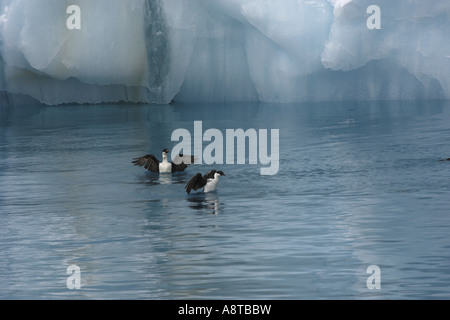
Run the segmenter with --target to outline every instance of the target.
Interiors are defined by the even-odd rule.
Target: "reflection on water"
[[[219,199],[216,193],[212,192],[213,193],[202,193],[194,194],[188,197],[187,199],[189,203],[189,207],[193,209],[199,210],[210,213],[215,214],[219,214],[220,212],[220,206]]]
[[[272,299],[357,298],[369,299],[428,298],[450,298],[450,253],[448,249],[450,230],[450,163],[437,160],[449,158],[450,106],[447,102],[372,103],[326,103],[295,105],[246,104],[219,105],[197,104],[174,104],[166,106],[115,105],[46,107],[42,106],[0,107],[0,284],[0,298],[75,298],[187,299],[206,298]],[[220,165],[227,175],[216,192],[186,194],[184,186],[198,172],[209,172],[209,165],[193,165],[178,174],[154,174],[131,164],[132,158],[175,146],[170,137],[174,129],[183,128],[192,131],[195,120],[203,120],[203,129],[280,129],[280,172],[274,176],[261,176],[256,165]],[[73,291],[66,288],[66,268],[73,264],[80,266],[82,290]],[[366,269],[372,264],[381,268],[381,290],[368,290]]]
[[[160,174],[154,173],[145,173],[141,172],[140,174],[135,173],[138,181],[142,184],[150,186],[166,185],[177,184],[183,184],[187,183],[185,174],[174,174],[164,173]]]

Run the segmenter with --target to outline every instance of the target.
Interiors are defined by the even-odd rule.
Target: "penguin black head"
[[[167,149],[163,149],[162,152],[167,154],[168,152],[169,154],[169,150]]]
[[[218,171],[215,173],[217,173],[222,176],[226,176],[226,173],[225,175],[223,171]]]

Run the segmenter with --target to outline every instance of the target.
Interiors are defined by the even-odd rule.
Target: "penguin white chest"
[[[167,162],[164,161],[159,164],[159,172],[162,173],[171,173],[172,171],[172,164],[168,162]]]
[[[218,183],[218,179],[208,179],[208,180],[204,188],[204,193],[213,192],[216,190]]]

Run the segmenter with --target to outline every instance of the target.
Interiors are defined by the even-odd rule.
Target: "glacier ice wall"
[[[112,102],[121,101],[167,103],[174,99],[178,101],[243,101],[290,102],[344,100],[415,99],[450,99],[450,41],[450,3],[445,0],[436,0],[432,3],[416,0],[205,0],[0,0],[0,91],[27,95],[47,104]],[[74,4],[81,8],[81,30],[69,30],[66,26],[68,6]],[[366,9],[374,3],[381,8],[381,29],[370,30],[365,23],[371,15]]]
[[[76,0],[72,1],[62,0],[2,0],[1,4],[2,12],[0,16],[0,36],[1,54],[3,58],[3,72],[4,86],[8,92],[24,94],[35,98],[44,103],[53,104],[73,102],[148,101],[163,103],[170,101],[174,93],[165,92],[161,86],[161,80],[167,75],[167,48],[164,30],[165,26],[158,2],[141,0]],[[68,7],[74,4],[79,5],[81,12],[81,30],[70,30],[66,24],[71,15],[66,12]]]

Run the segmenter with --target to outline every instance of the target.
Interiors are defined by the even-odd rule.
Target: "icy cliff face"
[[[321,55],[323,66],[335,70],[350,71],[360,69],[378,60],[381,68],[374,73],[367,74],[367,79],[382,73],[389,76],[391,84],[387,89],[378,88],[373,98],[385,96],[392,99],[417,98],[450,97],[450,77],[448,72],[443,70],[450,70],[450,43],[448,36],[450,29],[450,1],[438,1],[428,2],[413,0],[401,0],[397,1],[381,0],[377,1],[363,0],[359,1],[335,0],[334,22],[330,32],[330,36]],[[381,10],[381,29],[375,30],[359,27],[365,24],[367,17],[366,10],[372,3],[376,3]],[[418,91],[414,94],[415,86]]]
[[[144,0],[80,0],[76,1],[46,0],[31,1],[27,0],[4,0],[1,4],[2,12],[0,16],[0,33],[1,53],[4,61],[3,72],[4,85],[9,92],[29,95],[44,103],[53,104],[69,102],[79,102],[138,101],[169,102],[174,93],[166,94],[162,89],[161,84],[166,65],[166,41],[164,33],[164,21],[158,3],[148,2]],[[73,15],[71,11],[67,14],[67,8],[74,3],[80,8],[79,16],[80,29],[69,29],[68,23]]]
[[[432,3],[416,0],[214,0],[37,0],[0,0],[0,91],[25,94],[47,104],[112,102],[123,101],[167,103],[174,99],[181,101],[244,101],[289,102],[339,100],[407,99],[450,99],[450,41],[450,3],[445,0],[436,0]],[[71,4],[80,7],[81,29],[68,29],[67,22],[71,15],[66,10]],[[381,9],[377,22],[380,28],[370,29],[367,21],[373,18],[373,13],[367,10],[374,3]]]

